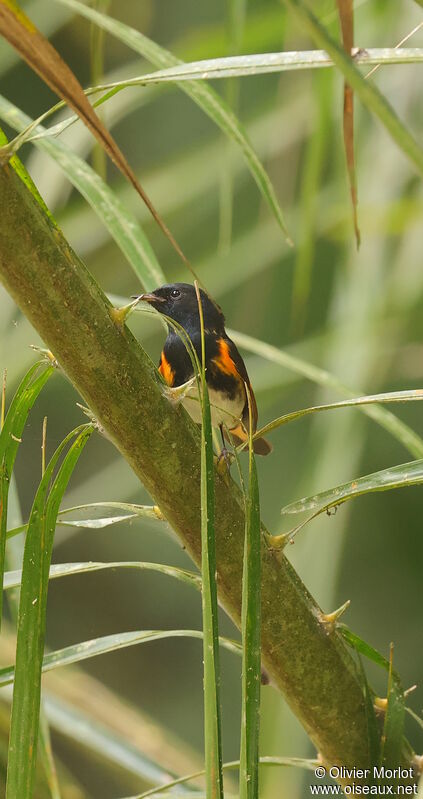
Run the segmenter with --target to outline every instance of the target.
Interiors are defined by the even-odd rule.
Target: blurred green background
[[[239,79],[238,83],[215,82],[215,88],[235,101],[241,119],[274,184],[296,247],[290,250],[237,151],[193,102],[176,88],[155,87],[127,89],[103,107],[104,118],[153,201],[204,282],[224,310],[228,326],[280,347],[332,372],[359,395],[423,386],[423,191],[419,177],[376,119],[356,102],[356,159],[362,244],[358,253],[354,243],[342,137],[343,80],[333,69]],[[419,683],[408,703],[418,713],[423,706],[422,539],[422,488],[406,489],[357,500],[305,527],[287,555],[325,612],[351,599],[346,621],[352,629],[387,656],[391,640],[395,643],[394,660],[406,687]],[[148,738],[156,740],[155,759],[181,774],[202,764],[202,656],[199,642],[181,639],[136,647],[86,662],[85,670],[124,700],[108,715],[120,716],[132,742],[142,748],[125,715],[140,710]],[[384,429],[355,409],[330,413],[279,429],[272,436],[274,455],[259,461],[262,517],[273,533],[283,530],[279,509],[291,500],[412,458]],[[46,641],[51,649],[120,630],[186,628],[201,626],[200,598],[183,586],[157,575],[124,571],[76,576],[51,584]],[[312,43],[276,0],[250,0],[241,37],[231,32],[225,1],[145,0],[121,3],[111,0],[109,13],[143,32],[185,60],[235,54],[313,48]],[[27,145],[20,155],[67,238],[107,292],[125,298],[141,289],[132,271],[96,216],[47,155]],[[53,561],[104,560],[152,560],[191,567],[187,557],[166,525],[142,520],[96,531],[58,530]],[[26,519],[39,478],[42,417],[48,416],[48,452],[81,418],[74,390],[59,373],[48,384],[31,415],[16,467],[21,514]],[[106,500],[149,502],[148,496],[113,447],[98,435],[90,442],[75,473],[65,505]],[[247,367],[257,396],[261,423],[299,407],[342,398],[271,362],[245,352]],[[55,750],[80,784],[71,795],[106,799],[142,790],[144,782],[94,756],[86,743],[77,744],[62,732],[52,731]],[[90,85],[90,24],[49,0],[33,0],[24,7],[86,85]],[[392,46],[422,21],[422,10],[410,0],[355,2],[356,44],[362,47]],[[309,756],[314,750],[281,697],[270,686],[263,689],[262,754]],[[10,392],[34,356],[28,345],[41,342],[6,293],[0,288],[0,368],[7,367]],[[55,97],[3,41],[0,45],[0,93],[34,117],[55,103]],[[373,79],[417,138],[422,130],[421,67],[400,65],[381,68]],[[140,219],[169,280],[190,278],[134,193],[108,163],[108,182]],[[224,760],[237,758],[239,742],[240,669],[232,654],[222,653],[222,683]],[[107,80],[138,75],[151,69],[114,38],[104,38],[104,72]],[[262,770],[262,798],[306,796],[308,779],[294,769]],[[131,326],[155,361],[165,332],[154,318],[139,315],[131,317]],[[90,159],[94,142],[80,122],[62,136],[79,154]],[[423,436],[423,421],[419,402],[390,408]],[[339,35],[334,1],[313,2],[314,10],[335,36]],[[93,713],[104,712],[112,698],[90,682]],[[408,718],[407,735],[418,752],[422,752],[423,732]],[[381,696],[386,695],[386,675],[369,667],[372,683]],[[222,634],[235,634],[231,623],[222,616]],[[422,28],[409,42],[423,47]]]

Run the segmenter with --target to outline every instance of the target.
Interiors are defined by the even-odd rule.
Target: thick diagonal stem
[[[0,168],[0,279],[56,357],[70,379],[159,506],[195,561],[199,564],[201,556],[200,517],[200,432],[182,409],[172,407],[163,395],[157,371],[148,357],[127,328],[120,328],[112,318],[110,304],[86,268],[49,220],[32,195],[10,166]],[[263,539],[262,594],[262,639],[263,663],[327,762],[345,766],[367,768],[369,763],[366,715],[362,692],[353,661],[337,633],[328,631],[312,598],[285,557],[268,549]],[[238,626],[241,612],[241,586],[244,532],[244,511],[242,498],[235,483],[228,485],[216,472],[216,522],[219,599]]]

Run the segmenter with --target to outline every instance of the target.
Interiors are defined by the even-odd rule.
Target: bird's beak
[[[133,295],[131,299],[137,299],[137,300],[146,302],[152,305],[159,304],[165,302],[165,298],[162,297],[153,293],[147,293],[140,295]]]

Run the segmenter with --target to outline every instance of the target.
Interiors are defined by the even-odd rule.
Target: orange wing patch
[[[173,386],[174,382],[174,372],[170,364],[167,360],[163,351],[160,359],[159,370],[160,374],[161,374],[165,381],[169,386]]]
[[[223,339],[218,339],[219,353],[216,357],[212,359],[213,362],[220,370],[226,374],[230,374],[240,380],[242,379],[234,362],[230,354],[228,343]]]
[[[231,434],[235,440],[235,443],[242,443],[248,441],[249,437],[247,432],[242,424],[238,424],[238,425],[230,429]]]

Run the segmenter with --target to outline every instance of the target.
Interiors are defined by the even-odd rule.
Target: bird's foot
[[[223,476],[227,476],[230,472],[230,468],[232,463],[234,459],[234,455],[224,446],[217,457],[216,463],[217,471]]]

